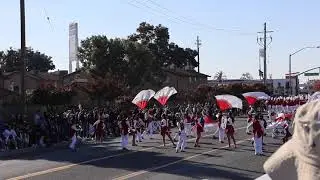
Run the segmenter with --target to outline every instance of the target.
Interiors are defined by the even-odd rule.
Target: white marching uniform
[[[261,155],[263,154],[263,150],[262,148],[263,144],[262,140],[263,136],[263,130],[261,126],[259,121],[258,122],[254,122],[254,131],[255,131],[253,139],[254,139],[254,143],[255,155]],[[257,126],[259,126],[260,124],[260,127]]]
[[[248,117],[246,131],[246,133],[250,133],[251,128],[252,130],[253,121],[253,117]]]
[[[178,142],[176,148],[176,152],[178,152],[180,148],[180,152],[181,151],[184,151],[186,146],[187,136],[184,125],[183,123],[177,122],[177,125],[179,129],[179,137]]]
[[[129,122],[127,121],[120,121],[119,124],[119,126],[121,130],[121,147],[124,149],[126,149],[128,145],[129,131]]]
[[[262,147],[262,137],[263,136],[259,137],[255,135],[254,138],[254,143],[255,153],[256,155],[261,154],[263,154]]]
[[[143,137],[145,134],[148,134],[149,138],[152,138],[153,137],[154,127],[154,120],[153,116],[152,116],[148,113],[145,114],[145,119],[148,123],[147,127],[143,133]]]
[[[225,133],[226,124],[227,122],[227,118],[223,117],[222,117],[219,129],[219,140],[220,142],[224,141]]]
[[[138,139],[136,139],[140,142],[141,142],[143,138],[141,137],[143,137],[141,131],[142,133],[143,120],[139,118],[138,120],[134,120],[134,127],[136,130]]]
[[[190,136],[192,133],[192,124],[190,123],[185,122],[184,124],[185,126],[185,131],[187,136]]]

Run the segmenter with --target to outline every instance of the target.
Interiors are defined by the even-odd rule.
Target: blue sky
[[[32,47],[53,57],[54,62],[58,69],[68,69],[68,26],[70,22],[75,21],[79,23],[79,36],[80,40],[92,35],[104,34],[110,37],[125,37],[134,32],[140,22],[146,21],[152,24],[162,24],[169,28],[171,41],[175,42],[184,47],[195,48],[196,35],[199,35],[202,42],[200,53],[200,71],[212,76],[219,70],[225,71],[228,78],[239,78],[243,72],[249,72],[258,79],[259,55],[258,57],[259,46],[256,41],[257,36],[256,32],[263,30],[263,23],[267,22],[268,29],[275,31],[272,35],[273,41],[268,48],[268,74],[272,74],[272,78],[283,78],[288,69],[288,55],[298,49],[307,46],[320,45],[320,25],[319,21],[320,13],[320,0],[270,0],[266,1],[248,0],[203,0],[199,1],[193,0],[110,0],[26,0],[27,45]],[[19,0],[10,1],[3,1],[0,7],[0,21],[2,25],[0,29],[0,50],[4,50],[10,47],[20,48]],[[319,66],[320,49],[309,49],[292,57],[292,71],[302,71],[309,68]],[[223,28],[227,31],[214,30],[214,28]],[[45,19],[48,15],[50,19],[50,23]]]

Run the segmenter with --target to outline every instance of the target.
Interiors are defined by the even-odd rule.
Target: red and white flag
[[[204,118],[204,131],[207,132],[215,132],[218,127],[218,121],[213,119],[211,116],[206,115]]]
[[[177,94],[177,90],[173,87],[167,87],[169,86],[165,87],[157,92],[154,96],[154,97],[161,105],[165,105],[170,97],[175,94]]]
[[[136,105],[141,109],[145,109],[149,100],[155,95],[155,91],[154,91],[150,89],[146,90],[143,90],[138,93],[133,100],[132,103]]]
[[[227,95],[219,95],[215,96],[216,100],[218,106],[221,111],[227,110],[233,108],[243,109],[242,108],[243,106],[242,101],[241,99],[235,96],[226,94]]]
[[[263,92],[249,92],[242,94],[245,98],[247,101],[249,105],[254,105],[256,101],[261,100],[265,100],[270,99],[270,96]]]

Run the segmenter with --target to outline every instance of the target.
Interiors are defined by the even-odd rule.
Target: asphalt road
[[[9,179],[14,180],[23,179],[38,180],[42,179],[49,180],[84,180],[88,179],[93,180],[101,180],[110,179],[123,180],[128,179],[139,180],[143,179],[160,180],[166,179],[170,180],[181,179],[235,179],[237,180],[254,179],[264,174],[262,167],[264,162],[281,144],[280,139],[273,139],[269,136],[264,139],[265,143],[264,150],[265,156],[255,156],[253,148],[249,140],[252,137],[245,133],[245,128],[246,124],[245,119],[236,119],[236,139],[239,146],[235,149],[227,147],[227,142],[222,144],[217,140],[213,140],[211,134],[205,134],[201,141],[201,148],[193,148],[194,139],[190,138],[187,147],[186,152],[176,154],[175,150],[169,142],[166,147],[161,146],[162,142],[159,135],[155,135],[155,138],[151,140],[146,140],[137,147],[130,147],[130,151],[126,152],[120,150],[119,138],[100,144],[83,145],[78,152],[72,152],[66,148],[33,156],[23,157],[19,157],[19,159],[5,160],[0,160],[0,179]]]

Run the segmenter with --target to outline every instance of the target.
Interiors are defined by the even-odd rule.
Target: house
[[[175,68],[167,68],[169,69],[164,69],[164,70],[166,77],[166,81],[164,82],[164,86],[171,86],[175,87],[178,91],[181,90],[192,90],[196,88],[201,84],[207,84],[208,77],[210,77],[210,76],[205,74],[199,73],[193,70],[187,70]]]
[[[267,88],[271,91],[273,95],[278,96],[285,96],[290,94],[289,81],[289,79],[268,79],[267,82]],[[254,80],[236,79],[228,79],[220,81],[214,80],[210,80],[208,81],[208,85],[212,86],[223,85],[242,84],[251,85],[257,84],[261,84],[264,82],[261,80]],[[292,79],[293,94],[299,93],[297,91],[297,89],[298,85],[296,80],[294,79]]]
[[[69,86],[73,84],[85,84],[89,83],[90,80],[92,80],[87,72],[82,70],[78,70],[69,74],[64,75],[62,78],[62,82],[63,86]]]
[[[42,78],[42,81],[40,82],[41,88],[48,87],[54,87],[60,89],[58,88],[63,88],[63,77],[68,74],[68,71],[66,70],[57,70],[57,71],[46,73],[38,73],[38,76]]]
[[[166,79],[163,85],[164,86],[172,86],[176,88],[178,90],[184,90],[189,89],[196,88],[201,84],[206,84],[207,82],[207,78],[211,76],[209,76],[201,73],[199,73],[193,70],[173,69],[163,69],[164,73],[165,73]],[[69,86],[73,84],[82,85],[84,85],[90,82],[94,81],[88,74],[87,72],[79,70],[64,76],[63,79],[63,85],[65,86]],[[157,88],[159,87],[155,87],[153,88]]]
[[[6,89],[20,94],[21,90],[21,86],[20,88],[21,82],[21,75],[19,71],[15,71],[13,72],[3,73],[4,77],[5,75],[4,84],[4,89]],[[24,82],[25,90],[27,94],[32,92],[34,90],[39,88],[40,86],[40,82],[44,80],[41,77],[29,72],[26,72],[24,79]]]
[[[166,79],[162,86],[170,86],[174,87],[179,91],[192,90],[196,88],[201,84],[206,84],[209,76],[201,73],[199,73],[193,70],[175,69],[171,68],[167,68],[163,69]],[[89,101],[87,92],[88,85],[95,81],[87,72],[82,70],[79,70],[72,73],[68,74],[64,76],[62,82],[64,87],[72,87],[76,91],[77,97],[77,101],[85,103]],[[156,90],[163,87],[156,87],[151,85],[150,83],[145,84],[145,88],[150,88]],[[143,89],[131,89],[134,91],[139,91]],[[144,87],[139,87],[142,88]]]
[[[4,89],[4,84],[6,77],[2,75],[0,75],[0,102],[1,106],[4,102],[10,102],[15,99],[18,99],[19,98],[19,94],[11,91],[5,88]]]
[[[86,71],[80,70],[76,70],[78,71],[73,72],[62,77],[62,86],[64,87],[73,88],[71,89],[75,92],[76,96],[73,97],[71,101],[72,104],[85,104],[92,103],[90,97],[88,93],[88,85],[90,85],[89,83],[94,81]]]
[[[48,73],[46,72],[39,72],[33,71],[27,72],[25,73],[24,82],[25,90],[26,94],[29,94],[33,91],[40,88],[45,88],[52,87],[59,88],[63,87],[63,83],[62,82],[63,78],[62,77],[67,74],[67,71],[61,71],[57,71]],[[3,81],[3,88],[12,91],[19,93],[20,93],[21,77],[20,71],[15,71],[13,72],[3,73],[4,80]]]
[[[208,80],[208,85],[214,86],[217,85],[226,85],[239,84],[243,84],[250,85],[263,83],[263,81],[261,80],[255,80],[239,79],[224,79],[220,81],[218,80]],[[270,83],[269,81],[268,83]]]

